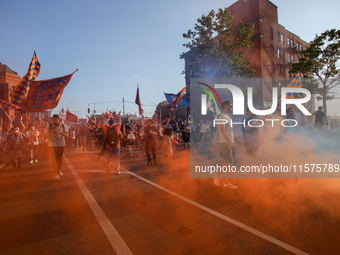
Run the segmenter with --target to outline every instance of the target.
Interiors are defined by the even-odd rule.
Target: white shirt
[[[223,125],[224,127],[224,129],[227,135],[233,144],[234,144],[234,136],[233,127],[231,125],[232,121],[229,115],[225,113],[223,113],[217,117],[219,118],[217,119],[224,119],[228,121],[227,123]],[[219,124],[217,127],[217,129],[219,133],[219,143],[228,143],[228,142],[221,133],[219,127],[219,126],[223,124]]]

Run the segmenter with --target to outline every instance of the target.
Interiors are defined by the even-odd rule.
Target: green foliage
[[[255,77],[256,71],[251,68],[251,63],[243,61],[244,55],[241,51],[244,48],[249,48],[253,45],[250,39],[255,33],[253,24],[240,22],[239,25],[233,28],[232,25],[233,18],[227,8],[219,10],[216,14],[213,9],[207,16],[203,15],[198,19],[193,31],[190,30],[182,36],[191,41],[182,45],[190,50],[180,55],[180,59],[185,59],[188,69],[193,72],[190,76],[195,78],[204,77],[224,78]]]
[[[326,111],[326,101],[336,98],[332,92],[332,89],[340,84],[336,78],[339,72],[337,65],[340,58],[340,30],[331,29],[326,31],[319,36],[317,35],[310,45],[303,53],[304,57],[299,58],[299,62],[292,65],[292,73],[302,73],[306,77],[316,77],[321,82],[315,87],[315,83],[306,87],[313,93],[318,94],[317,100],[322,99],[325,113]]]

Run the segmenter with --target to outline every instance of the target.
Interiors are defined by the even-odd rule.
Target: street
[[[140,148],[134,148],[136,158],[121,157],[122,174],[118,176],[115,171],[105,172],[105,157],[97,161],[98,150],[87,153],[76,153],[74,148],[67,147],[63,159],[61,182],[55,181],[51,161],[47,158],[31,165],[25,161],[22,165],[22,170],[12,170],[12,166],[3,167],[0,171],[0,254],[162,254],[339,254],[340,246],[340,210],[338,204],[340,197],[340,187],[338,179],[238,179],[234,182],[240,187],[236,190],[225,189],[214,185],[212,179],[191,179],[189,169],[189,151],[177,146],[174,153],[175,159],[167,157],[158,149],[157,153],[159,165],[146,166],[147,160]]]

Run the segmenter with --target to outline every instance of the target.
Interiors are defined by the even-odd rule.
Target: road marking
[[[106,216],[84,183],[64,153],[64,158],[67,165],[74,177],[78,185],[89,205],[93,213],[110,243],[117,255],[132,255],[131,251],[117,231]]]
[[[139,179],[170,194],[188,203],[209,213],[234,225],[247,231],[259,237],[272,243],[293,253],[299,255],[309,255],[309,254],[290,245],[286,243],[268,235],[248,226],[244,224],[226,216],[211,209],[198,203],[191,200],[168,189],[155,183],[144,178],[128,170],[121,167],[119,168],[129,173]],[[96,156],[95,154],[91,153],[92,155]]]
[[[104,173],[107,171],[103,170],[83,170],[75,169],[76,172],[84,172],[95,173],[99,172]]]

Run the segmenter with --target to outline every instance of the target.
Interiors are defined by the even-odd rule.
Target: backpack
[[[117,147],[118,145],[119,137],[117,131],[115,127],[109,128],[111,127],[108,127],[106,135],[106,141],[110,148],[111,147]]]

